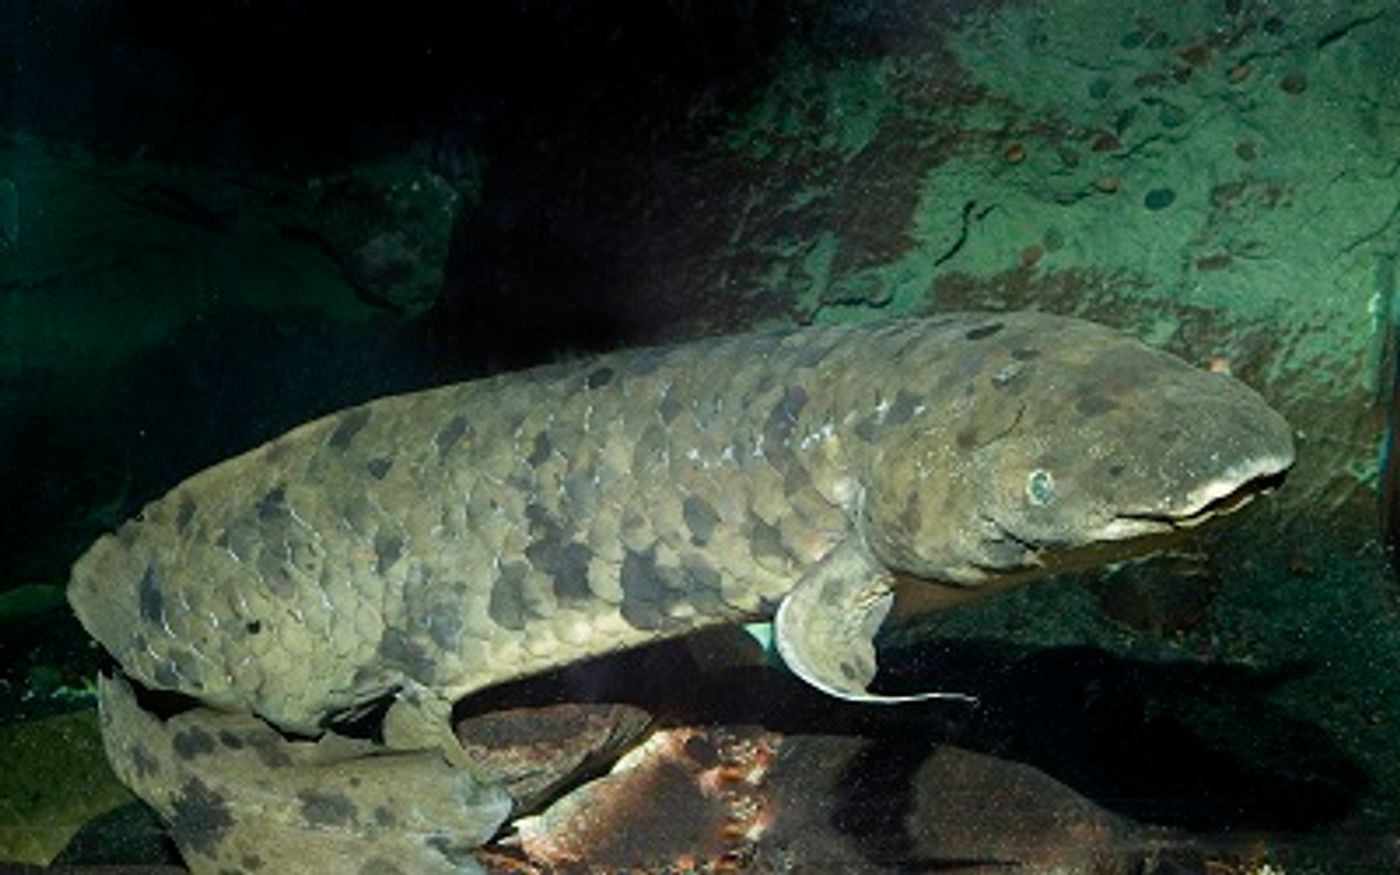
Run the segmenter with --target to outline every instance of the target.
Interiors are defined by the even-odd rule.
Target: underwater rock
[[[906,822],[919,857],[947,860],[974,860],[1001,865],[1013,860],[1018,872],[1138,872],[1140,861],[1131,851],[1138,829],[1035,768],[950,746],[940,746],[931,753],[911,779],[915,804]]]
[[[184,873],[188,871],[182,864],[156,812],[144,803],[134,799],[128,803],[86,822],[49,866],[53,868],[83,866],[80,871],[88,875],[108,871],[160,875],[164,873]]]
[[[89,711],[74,711],[38,720],[12,723],[0,729],[0,775],[4,775],[0,796],[0,863],[45,865],[52,861],[85,822],[133,799],[105,762],[95,714]]]
[[[1138,828],[1032,767],[946,745],[908,744],[841,736],[810,736],[785,739],[764,789],[773,822],[756,849],[756,866],[780,867],[789,864],[850,872],[932,871],[1047,873],[1055,872],[1138,873],[1141,855],[1133,852]]]
[[[456,732],[470,760],[485,773],[499,777],[516,803],[516,811],[530,811],[553,794],[569,779],[616,756],[625,745],[637,738],[651,721],[651,715],[641,708],[621,704],[573,703],[540,708],[516,708],[479,715],[456,723]]]
[[[683,727],[661,732],[621,760],[611,774],[578,788],[536,816],[519,820],[516,832],[488,851],[483,860],[495,872],[549,871],[581,865],[638,872],[685,871],[795,871],[890,872],[958,866],[960,871],[1137,873],[1144,858],[1141,830],[1031,767],[948,746],[928,745],[914,762],[869,739],[839,736],[784,736],[752,725],[711,728]]]
[[[781,736],[756,727],[736,726],[712,728],[683,727],[656,733],[647,742],[622,758],[608,775],[574,790],[538,815],[517,821],[515,834],[500,843],[500,856],[484,858],[495,871],[511,871],[512,861],[547,870],[582,865],[607,871],[713,870],[720,867],[742,869],[753,858],[756,841],[771,822],[762,782],[776,755]]]
[[[363,302],[406,315],[419,314],[432,305],[442,287],[453,219],[465,200],[470,201],[477,184],[469,155],[459,161],[461,173],[445,175],[412,159],[360,167],[349,173],[319,181],[313,188],[309,235],[338,266]]]

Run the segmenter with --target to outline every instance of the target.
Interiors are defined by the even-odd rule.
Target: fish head
[[[1120,558],[1160,547],[1164,538],[1235,509],[1279,484],[1296,457],[1288,422],[1247,385],[1227,375],[1205,371],[1115,331],[1090,323],[1030,313],[1020,319],[1008,319],[1002,340],[980,347],[952,416],[908,428],[872,473],[862,527],[875,554],[894,570],[929,579],[972,585],[1028,572],[1040,573],[1086,564],[1084,557]]]
[[[234,706],[231,679],[221,670],[214,672],[209,655],[219,652],[216,606],[210,601],[220,594],[213,580],[208,588],[179,587],[178,571],[190,562],[190,550],[183,546],[171,524],[170,501],[156,500],[111,533],[100,536],[74,564],[67,590],[68,602],[84,628],[120,664],[124,673],[147,687],[194,695],[221,707]]]

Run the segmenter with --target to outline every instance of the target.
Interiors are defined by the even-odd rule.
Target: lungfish
[[[963,696],[976,691],[887,694],[869,689],[877,669],[874,636],[890,609],[895,573],[950,592],[988,591],[1104,545],[1129,545],[1200,523],[1276,483],[1295,459],[1290,427],[1254,390],[1091,322],[1029,312],[960,314],[739,335],[629,351],[380,399],[321,418],[191,477],[94,545],[74,566],[69,598],[83,624],[140,686],[185,694],[241,723],[229,739],[245,742],[254,716],[277,730],[261,747],[301,744],[377,702],[392,700],[376,750],[341,746],[328,755],[274,757],[284,768],[322,771],[261,782],[257,803],[239,798],[240,784],[198,763],[244,756],[243,750],[178,742],[189,726],[144,715],[121,679],[103,683],[108,752],[120,773],[177,826],[192,823],[191,809],[226,813],[181,848],[196,869],[251,869],[244,857],[295,856],[297,845],[245,824],[274,820],[280,830],[325,828],[330,814],[337,837],[367,842],[396,829],[393,807],[365,797],[386,788],[384,757],[403,751],[408,775],[431,750],[472,805],[469,829],[417,832],[424,859],[406,862],[401,844],[391,853],[406,868],[466,865],[444,849],[486,839],[509,815],[509,807],[460,755],[448,728],[451,703],[484,687],[610,652],[723,624],[772,619],[778,653],[793,672],[834,697],[873,702]],[[269,805],[282,794],[309,794],[314,806]]]

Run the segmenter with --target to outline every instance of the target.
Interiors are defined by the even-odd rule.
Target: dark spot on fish
[[[245,521],[236,523],[222,532],[216,541],[219,546],[227,550],[240,562],[247,562],[254,554],[258,541],[258,535],[255,527]]]
[[[588,389],[597,389],[606,385],[611,382],[615,374],[613,368],[604,366],[597,368],[588,374],[585,379],[585,384]]]
[[[182,534],[186,532],[198,506],[188,495],[183,495],[180,500],[177,516],[177,530]]]
[[[592,550],[580,542],[567,540],[563,529],[555,519],[542,505],[533,502],[525,509],[532,541],[524,551],[525,557],[535,569],[552,578],[554,594],[562,601],[576,601],[592,597],[587,580],[587,569],[592,557]]]
[[[900,519],[906,533],[911,537],[920,532],[922,525],[922,506],[917,495],[910,493]]]
[[[526,461],[532,467],[538,467],[548,460],[553,453],[552,443],[547,431],[542,430],[535,435],[532,450]]]
[[[691,533],[691,542],[697,546],[704,546],[709,542],[716,526],[722,519],[710,503],[698,496],[688,495],[682,502],[683,519]]]
[[[262,764],[268,768],[277,769],[293,766],[293,760],[283,747],[280,737],[270,733],[261,733],[256,735],[250,735],[247,739],[248,746],[254,750]]]
[[[392,827],[397,823],[397,819],[392,811],[381,804],[374,809],[373,816],[376,825],[383,827]]]
[[[768,423],[780,437],[786,437],[795,427],[798,417],[808,400],[808,394],[802,386],[789,386],[784,389],[782,397],[770,412]]]
[[[432,641],[445,651],[454,652],[458,651],[462,631],[464,626],[464,609],[459,598],[440,598],[420,621]]]
[[[1029,361],[1039,357],[1042,352],[1036,348],[1016,348],[1012,352],[1012,357],[1019,361]]]
[[[594,487],[594,475],[596,468],[591,462],[583,467],[564,477],[564,506],[568,515],[576,519],[587,519],[592,517],[598,496]]]
[[[811,480],[791,446],[791,436],[796,428],[798,416],[808,400],[807,392],[801,386],[790,386],[785,389],[782,397],[770,411],[763,430],[763,453],[771,465],[783,476],[786,494],[792,494],[800,490]]]
[[[285,599],[293,597],[297,590],[296,582],[289,571],[289,556],[285,544],[279,549],[266,549],[258,555],[255,565],[258,574],[271,592]]]
[[[648,469],[654,465],[659,466],[668,454],[669,437],[665,428],[656,422],[651,422],[642,430],[633,448],[632,464],[634,471]]]
[[[783,472],[784,491],[786,495],[791,496],[803,491],[812,483],[811,475],[793,453],[791,463],[786,465]]]
[[[246,869],[252,871],[260,870],[265,864],[264,860],[256,854],[244,854],[240,859],[241,865]]]
[[[331,448],[338,451],[345,451],[358,433],[365,427],[371,416],[369,407],[361,407],[350,411],[343,416],[328,440],[327,445]]]
[[[1107,472],[1110,477],[1118,477],[1122,475],[1125,469],[1122,464],[1113,464],[1108,467]]]
[[[620,611],[624,619],[635,628],[646,630],[661,629],[676,625],[677,621],[665,612],[665,606],[675,601],[674,595],[668,591],[666,581],[655,561],[654,548],[641,553],[628,550],[622,562],[619,577],[623,595]]]
[[[183,849],[206,856],[213,856],[228,830],[235,826],[227,801],[198,778],[192,778],[183,785],[180,792],[171,799],[170,831],[177,844]]]
[[[750,513],[750,521],[749,542],[751,555],[757,560],[775,560],[786,564],[791,558],[783,544],[780,530],[776,526],[771,525],[755,514]]]
[[[250,635],[258,635],[262,630],[262,625],[260,620],[254,620],[246,623],[245,628],[246,632]]]
[[[278,485],[266,493],[256,504],[256,511],[259,520],[265,523],[284,519],[288,514],[285,496],[285,486]]]
[[[681,565],[687,577],[694,584],[690,589],[698,588],[718,593],[722,590],[723,576],[702,554],[694,553],[686,553],[681,558]]]
[[[641,552],[627,550],[620,571],[620,581],[625,594],[638,599],[651,602],[659,601],[665,593],[665,587],[656,572],[655,553],[654,548]]]
[[[1001,323],[992,323],[971,329],[965,335],[966,339],[975,341],[987,338],[997,333],[1003,329],[1004,325]]]
[[[374,544],[374,551],[377,557],[376,566],[377,573],[382,575],[400,559],[404,550],[404,542],[401,537],[380,533],[375,535]]]
[[[405,871],[387,859],[380,857],[375,857],[365,862],[357,871],[356,875],[406,875]]]
[[[1173,429],[1166,429],[1158,433],[1158,439],[1165,444],[1173,444],[1177,442],[1181,435],[1180,431]]]
[[[525,629],[526,609],[524,590],[527,568],[524,563],[519,562],[501,563],[500,572],[493,585],[488,606],[488,615],[495,622],[504,628],[514,631],[519,631]]]
[[[860,439],[868,443],[874,442],[878,436],[879,426],[879,422],[877,417],[873,415],[868,415],[856,424],[855,432]]]
[[[459,414],[447,422],[437,433],[434,438],[434,443],[437,450],[439,461],[443,460],[460,441],[467,431],[468,423],[464,415]]]
[[[345,497],[347,501],[339,510],[340,521],[355,534],[367,537],[374,533],[378,524],[379,514],[375,507],[371,505],[363,493],[357,493]]]
[[[685,591],[686,600],[702,615],[722,617],[732,614],[732,608],[724,601],[722,589],[723,577],[701,554],[686,554],[681,557],[681,569],[687,584]]]
[[[390,628],[383,633],[378,649],[381,656],[392,664],[400,667],[409,677],[424,683],[431,683],[435,677],[436,663],[420,642],[410,637],[402,629]]]
[[[149,751],[145,745],[138,741],[131,746],[130,753],[132,763],[139,776],[145,778],[153,776],[159,773],[159,762]]]
[[[853,681],[857,681],[861,680],[856,666],[850,662],[842,660],[839,664],[839,672],[848,680]]]
[[[144,573],[138,588],[138,604],[141,617],[150,623],[164,624],[164,610],[163,595],[158,584],[156,572],[153,565],[148,565]]]
[[[550,574],[553,580],[553,589],[556,597],[562,601],[576,601],[583,600],[593,597],[588,585],[588,568],[593,556],[592,550],[584,544],[577,542],[569,542],[560,552],[546,573]]]
[[[244,746],[244,742],[237,734],[227,730],[220,730],[217,737],[220,743],[225,747],[231,750],[239,750]]]
[[[215,749],[214,738],[200,727],[191,727],[176,734],[172,740],[172,747],[177,756],[185,760],[193,759],[202,754],[212,753]]]
[[[673,387],[668,387],[663,396],[659,405],[658,411],[664,423],[671,424],[685,407],[677,397]]]
[[[902,424],[910,419],[922,401],[922,397],[903,388],[899,388],[894,401],[885,415],[884,424],[891,426],[896,426]]]
[[[960,449],[971,449],[977,445],[979,438],[977,431],[973,428],[967,428],[959,431],[955,437],[956,446]]]
[[[1085,417],[1093,417],[1115,409],[1119,406],[1115,401],[1098,393],[1082,394],[1076,401],[1076,411]]]
[[[537,501],[533,501],[524,508],[529,532],[534,538],[539,539],[547,537],[559,537],[561,528],[548,509]]]
[[[369,461],[366,465],[367,470],[372,477],[377,480],[383,480],[392,467],[393,463],[392,459],[380,457]]]
[[[297,797],[301,804],[301,814],[304,821],[310,826],[342,826],[353,824],[357,817],[357,809],[353,802],[342,794],[311,791],[298,792]]]

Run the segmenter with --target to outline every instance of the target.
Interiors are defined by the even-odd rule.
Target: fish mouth
[[[1096,535],[1104,541],[1121,541],[1147,536],[1168,534],[1194,528],[1211,519],[1234,513],[1257,498],[1272,492],[1281,486],[1293,461],[1289,458],[1265,458],[1239,466],[1191,490],[1184,499],[1174,504],[1167,503],[1160,507],[1141,511],[1119,511]]]
[[[1083,541],[1052,543],[1030,537],[987,513],[982,518],[990,533],[983,544],[995,548],[972,565],[990,576],[1023,578],[1086,569],[1167,549],[1189,531],[1214,518],[1229,515],[1281,486],[1293,462],[1291,454],[1261,458],[1236,466],[1188,491],[1184,498],[1169,499],[1142,510],[1128,509],[1111,513],[1099,526],[1082,531]]]

